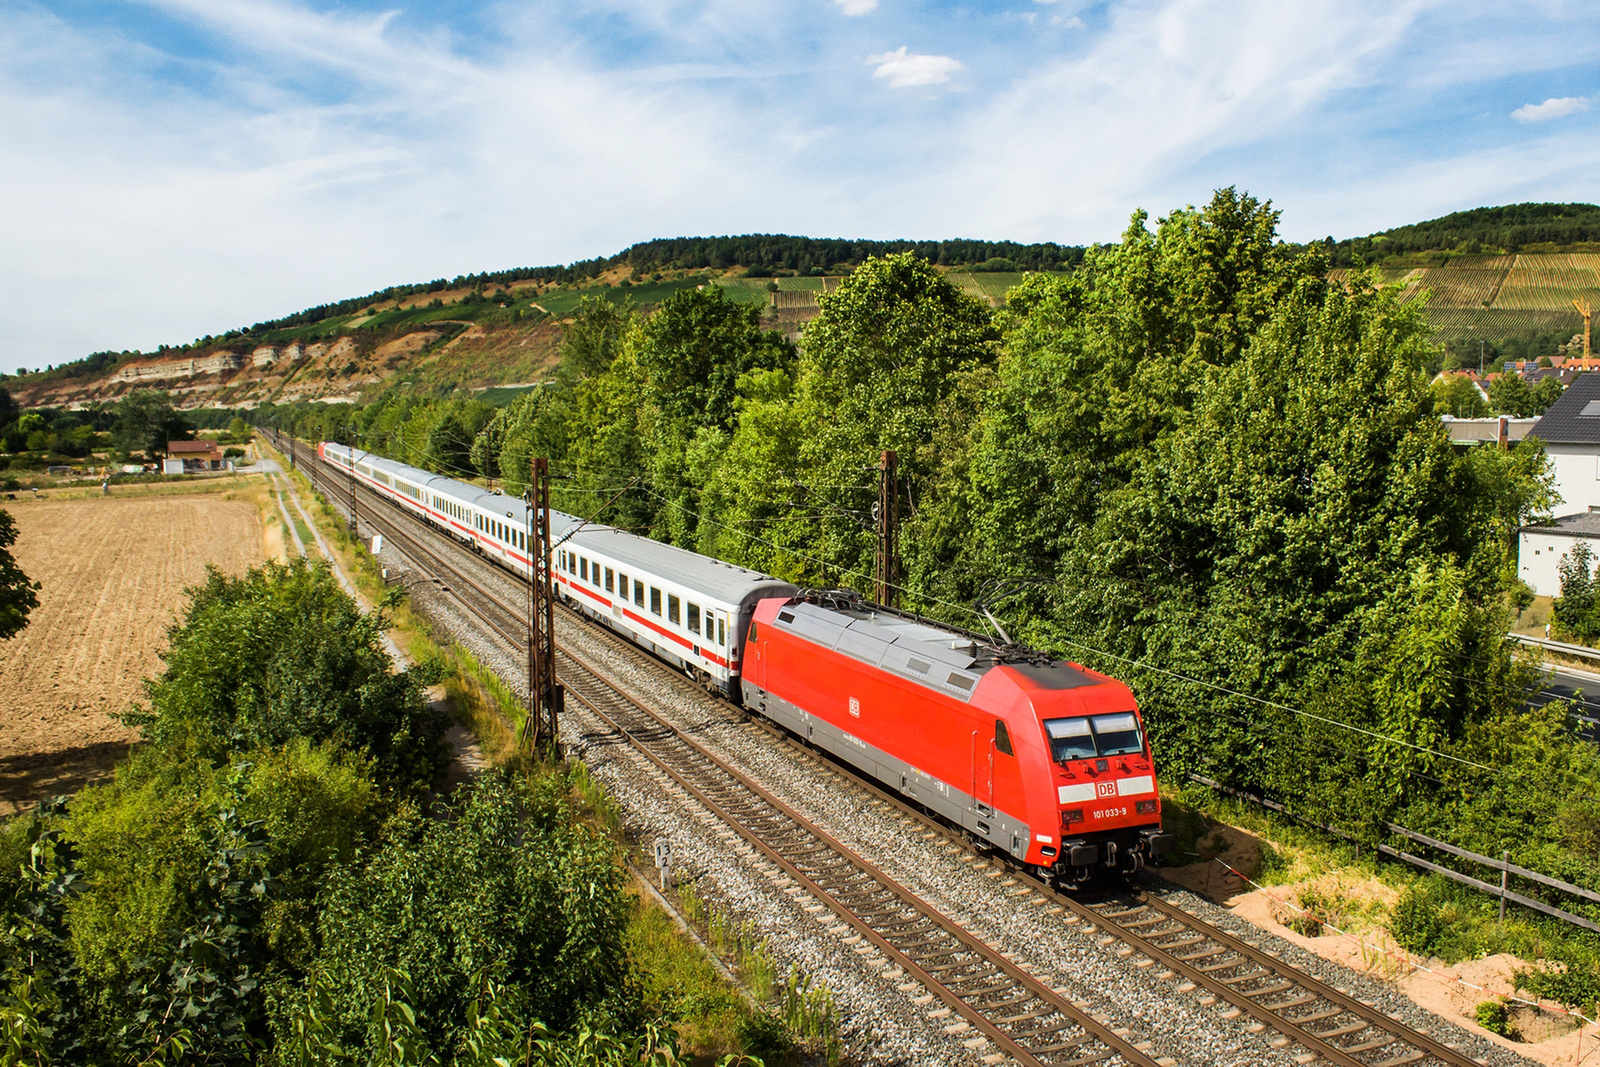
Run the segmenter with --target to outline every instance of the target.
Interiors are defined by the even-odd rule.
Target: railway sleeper
[[[1007,997],[985,999],[983,993],[973,993],[968,995],[966,999],[986,1012],[997,1010],[1022,1003],[1038,1000],[1037,995],[1023,987]],[[1003,991],[1004,987],[997,991]]]
[[[1009,1025],[1028,1021],[1032,1019],[1043,1017],[1054,1013],[1054,1009],[1046,1008],[1035,1008],[1023,1013],[1006,1017],[991,1018],[991,1021],[999,1025]]]
[[[1422,1050],[1414,1049],[1411,1053],[1379,1062],[1371,1067],[1402,1067],[1406,1064],[1414,1063],[1424,1058],[1425,1054]]]
[[[1156,947],[1166,952],[1171,952],[1209,941],[1207,937],[1197,934],[1191,934],[1173,942],[1151,942]]]
[[[1066,1031],[1079,1031],[1079,1035],[1071,1040],[1079,1044],[1091,1037],[1074,1021],[1062,1015],[1061,1020],[1023,1030],[1012,1031],[1009,1036],[1020,1043],[1060,1034]]]
[[[1369,1028],[1371,1024],[1363,1021],[1324,1030],[1308,1030],[1306,1031],[1321,1040],[1329,1040],[1359,1032]]]
[[[1371,1051],[1389,1046],[1397,1040],[1395,1035],[1384,1032],[1382,1037],[1351,1046],[1342,1047],[1341,1051],[1352,1054]]]
[[[1274,984],[1244,991],[1245,995],[1254,999],[1279,993],[1295,988],[1295,984],[1287,980],[1281,980]]]
[[[1221,984],[1231,986],[1250,981],[1271,976],[1272,972],[1261,968],[1241,974],[1219,979]],[[1203,972],[1209,968],[1201,968]]]
[[[1230,952],[1226,952],[1231,958],[1225,960],[1196,967],[1199,972],[1206,974],[1211,974],[1223,971],[1231,968],[1249,965],[1250,960]],[[1217,955],[1222,954],[1228,950],[1221,950]]]
[[[1173,957],[1181,962],[1190,962],[1196,960],[1212,958],[1232,951],[1219,946],[1215,946],[1198,952],[1177,955]]]
[[[1272,1004],[1263,1004],[1268,1010],[1279,1013],[1311,1003],[1316,1002],[1320,999],[1307,993],[1284,1001]],[[1298,1026],[1301,1020],[1294,1020]],[[1337,1009],[1333,1014],[1338,1014]]]

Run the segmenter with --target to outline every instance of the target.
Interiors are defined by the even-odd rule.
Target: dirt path
[[[26,574],[43,584],[29,627],[0,647],[0,814],[8,814],[44,797],[71,790],[104,773],[125,752],[133,733],[109,718],[141,697],[140,679],[159,670],[165,629],[184,604],[183,589],[203,580],[207,563],[236,574],[263,559],[262,531],[257,505],[216,495],[20,501],[8,505],[20,531],[13,553]]]

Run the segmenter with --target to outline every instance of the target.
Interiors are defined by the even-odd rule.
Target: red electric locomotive
[[[891,787],[974,836],[1067,884],[1085,881],[1098,869],[1128,873],[1171,848],[1173,837],[1160,829],[1160,803],[1152,761],[1135,700],[1126,685],[1094,671],[868,603],[852,592],[806,590],[792,597],[762,600],[756,608],[745,648],[741,685],[743,702]]]

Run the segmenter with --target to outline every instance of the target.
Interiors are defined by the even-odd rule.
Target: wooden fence
[[[1386,824],[1390,833],[1500,872],[1499,885],[1478,879],[1383,843],[1375,845],[1379,853],[1440,875],[1498,898],[1502,921],[1508,901],[1593,932],[1600,933],[1600,924],[1514,891],[1510,887],[1510,877],[1515,876],[1599,904],[1599,893],[1511,863],[1509,851],[1498,858],[1491,858],[1394,824]],[[1300,823],[1322,830],[1354,845],[1359,860],[1361,844],[1353,835],[1322,823],[1293,814],[1278,803],[1191,773],[1190,780],[1247,802],[1266,808]]]

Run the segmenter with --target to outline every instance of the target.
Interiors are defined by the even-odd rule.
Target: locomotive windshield
[[[1117,713],[1087,717],[1047,720],[1043,724],[1051,743],[1052,759],[1059,763],[1071,760],[1141,753],[1143,749],[1142,733],[1136,718],[1132,713]]]

